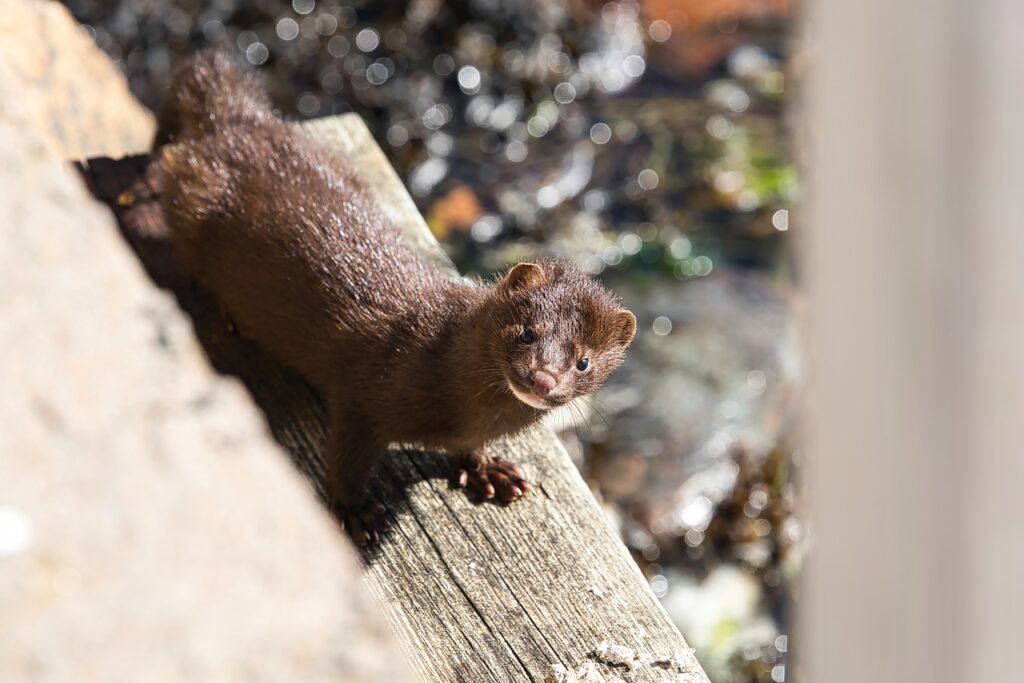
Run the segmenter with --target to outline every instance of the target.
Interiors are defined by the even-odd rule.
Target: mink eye
[[[588,368],[590,363],[589,358],[584,357],[577,362],[576,365],[577,370],[581,372],[585,372]]]
[[[536,336],[534,331],[531,327],[526,327],[521,334],[519,338],[520,341],[525,344],[531,344],[535,340]]]

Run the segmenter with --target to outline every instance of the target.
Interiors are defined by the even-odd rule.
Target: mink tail
[[[233,57],[227,53],[216,49],[205,49],[194,54],[179,64],[174,71],[169,92],[158,117],[158,125],[153,144],[154,149],[170,143],[199,139],[210,135],[223,127],[249,123],[256,124],[277,120],[261,79],[254,73],[246,69]]]

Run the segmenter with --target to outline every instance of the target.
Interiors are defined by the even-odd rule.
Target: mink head
[[[491,350],[511,394],[531,407],[545,409],[565,404],[574,398],[594,392],[623,361],[625,351],[636,331],[636,318],[623,308],[601,285],[579,270],[559,261],[544,261],[540,263],[522,263],[511,268],[496,284],[496,300],[491,319],[494,328],[491,340]]]

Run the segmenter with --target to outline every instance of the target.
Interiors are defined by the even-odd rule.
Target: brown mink
[[[334,507],[357,544],[374,540],[384,521],[380,506],[366,499],[368,475],[390,443],[413,443],[443,450],[458,459],[458,482],[481,498],[511,502],[529,489],[517,465],[487,454],[488,442],[536,423],[548,409],[593,392],[620,363],[636,329],[635,317],[596,281],[557,259],[515,265],[491,284],[446,278],[421,261],[389,223],[343,157],[325,149],[275,114],[257,78],[224,53],[206,50],[177,67],[154,146],[163,146],[160,165],[161,204],[178,258],[218,299],[244,335],[305,376],[328,400],[331,426],[326,456],[328,492]]]

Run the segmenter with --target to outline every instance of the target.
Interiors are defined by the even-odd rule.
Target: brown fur
[[[559,260],[517,266],[495,284],[452,281],[429,268],[400,239],[343,159],[325,150],[273,114],[256,80],[223,54],[207,52],[194,56],[177,70],[155,144],[173,140],[179,144],[164,150],[161,203],[180,259],[219,299],[244,334],[302,374],[328,397],[332,425],[328,448],[329,490],[335,502],[350,510],[362,504],[368,472],[390,442],[416,443],[458,454],[475,454],[474,464],[486,463],[483,446],[497,437],[524,429],[544,414],[520,401],[507,389],[509,380],[528,392],[533,368],[547,368],[560,380],[549,401],[557,405],[595,390],[621,361],[635,330],[635,319],[592,279]],[[534,328],[537,339],[530,345],[519,341],[525,325]],[[591,361],[587,372],[577,372],[575,363],[586,355]]]

